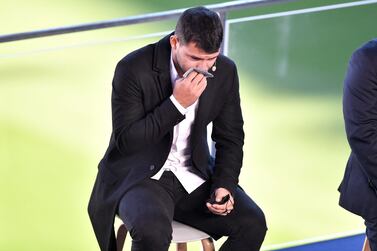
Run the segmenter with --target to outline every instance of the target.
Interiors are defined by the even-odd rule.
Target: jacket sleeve
[[[164,100],[150,112],[146,113],[143,103],[143,97],[142,84],[137,77],[137,70],[133,69],[131,63],[123,60],[117,64],[112,85],[112,99],[111,97],[112,109],[113,133],[118,150],[124,154],[128,154],[137,151],[146,146],[160,141],[173,127],[185,118],[174,105],[169,97]]]
[[[243,155],[244,134],[243,127],[243,121],[240,103],[239,86],[238,76],[235,64],[233,67],[233,78],[231,88],[227,93],[225,102],[219,114],[213,122],[212,140],[215,142],[216,152],[214,171],[212,178],[212,187],[211,192],[220,187],[227,189],[234,195],[239,179],[240,170],[242,165]]]
[[[377,75],[376,71],[377,67],[377,46],[374,46],[374,50],[362,48],[356,51],[352,56],[349,65],[344,84],[343,105],[343,111],[346,129],[347,138],[350,146],[368,177],[370,185],[376,187],[377,185]]]

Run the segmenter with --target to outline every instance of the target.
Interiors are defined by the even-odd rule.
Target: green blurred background
[[[353,230],[363,230],[362,220],[339,207],[337,190],[349,152],[343,126],[341,101],[342,83],[348,60],[353,50],[376,35],[377,3],[364,6],[230,24],[229,43],[229,56],[238,63],[246,134],[244,165],[239,182],[264,210],[267,218],[269,229],[264,246]],[[88,200],[96,174],[98,162],[106,150],[111,131],[110,97],[112,76],[116,64],[126,53],[157,40],[162,36],[145,39],[126,40],[131,37],[145,34],[172,30],[175,24],[173,20],[0,44],[0,250],[14,251],[29,250],[99,250],[86,211]],[[59,26],[76,24],[219,2],[222,1],[119,1],[82,0],[50,1],[41,0],[23,1],[0,0],[1,12],[0,33],[4,34]],[[231,12],[228,19],[339,3],[348,1],[299,1],[290,3]]]

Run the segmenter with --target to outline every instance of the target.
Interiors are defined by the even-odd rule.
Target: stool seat
[[[201,231],[192,227],[173,220],[172,224],[173,232],[172,236],[173,234],[172,242],[175,243],[179,243],[197,241],[204,239],[210,238],[210,236],[204,232]]]
[[[172,234],[172,243],[177,243],[177,251],[187,251],[187,242],[201,241],[202,245],[204,251],[215,251],[214,244],[212,239],[209,235],[204,232],[199,230],[192,227],[176,221],[173,221],[172,224],[173,233]],[[128,232],[124,224],[120,218],[117,216],[115,217],[114,226],[116,235],[117,247],[117,251],[122,251],[126,236]]]

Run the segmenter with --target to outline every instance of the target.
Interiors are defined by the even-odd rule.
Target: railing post
[[[223,41],[220,49],[220,53],[224,54],[225,56],[224,52],[227,52],[227,46],[228,42],[227,44],[228,36],[228,29],[226,23],[227,16],[227,12],[225,11],[221,11],[223,12],[218,12],[223,28]]]
[[[226,55],[228,50],[228,26],[226,21],[227,17],[227,12],[225,11],[220,11],[222,12],[217,12],[220,18],[223,28],[223,41],[220,48],[220,53],[224,55]],[[207,142],[209,146],[210,154],[213,157],[215,157],[216,151],[215,144],[212,140],[211,137],[213,125],[212,122],[207,126]]]

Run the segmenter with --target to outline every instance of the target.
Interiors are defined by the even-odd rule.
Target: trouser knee
[[[131,229],[129,229],[130,234],[134,242],[143,243],[143,245],[151,247],[162,247],[169,247],[172,237],[172,230],[171,223],[167,220],[155,218],[149,220],[143,219],[134,224]]]
[[[251,240],[249,241],[254,241],[258,239],[258,240],[263,241],[267,231],[267,226],[265,217],[264,213],[260,210],[258,210],[258,211],[255,215],[255,211],[252,215],[245,215],[241,221],[240,220],[241,223],[239,227],[239,234],[241,234],[245,238]]]

